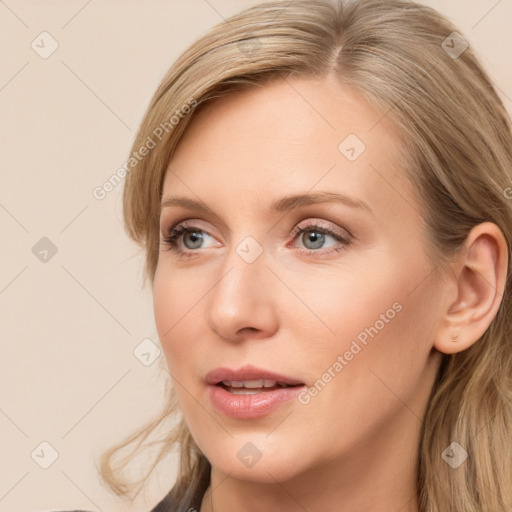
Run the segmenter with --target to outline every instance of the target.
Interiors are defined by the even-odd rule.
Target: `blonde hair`
[[[452,33],[458,30],[435,10],[410,1],[392,0],[322,1],[296,0],[267,2],[247,9],[216,26],[187,49],[168,71],[151,100],[131,150],[136,151],[152,138],[157,146],[135,163],[126,178],[122,204],[127,234],[145,251],[144,284],[148,278],[153,282],[158,257],[159,235],[158,220],[163,181],[169,160],[189,123],[202,105],[215,98],[248,87],[261,87],[270,81],[295,75],[316,78],[334,74],[341,83],[359,90],[376,109],[393,121],[404,138],[410,163],[405,170],[415,187],[425,224],[428,254],[442,271],[462,247],[471,228],[485,220],[495,223],[505,236],[510,255],[512,246],[512,203],[506,192],[512,184],[512,140],[510,119],[486,72],[482,68],[470,47],[464,50],[464,38]],[[417,481],[421,512],[505,512],[512,504],[512,337],[510,323],[512,316],[512,293],[510,264],[504,294],[498,312],[482,338],[468,349],[444,358],[432,390],[421,433]],[[166,406],[158,417],[101,455],[100,474],[113,493],[127,497],[135,486],[120,475],[132,456],[116,461],[117,454],[139,439],[136,449],[167,417],[180,419],[159,438],[160,452],[145,479],[174,446],[180,449],[179,477],[165,500],[165,510],[199,509],[210,475],[210,464],[196,445],[180,414],[174,391],[169,384]],[[455,440],[470,454],[466,462],[454,470],[442,459],[442,452]],[[169,123],[170,119],[192,103],[190,113],[181,115],[178,123]]]

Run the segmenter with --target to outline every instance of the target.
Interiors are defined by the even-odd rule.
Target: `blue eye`
[[[295,227],[292,232],[293,239],[299,238],[307,248],[296,247],[301,253],[309,255],[323,254],[323,255],[346,250],[352,242],[350,235],[339,232],[316,223],[311,223],[301,227]],[[162,236],[162,244],[182,257],[187,257],[192,255],[198,249],[205,248],[202,243],[210,236],[207,232],[200,228],[183,222],[171,228],[167,235]],[[326,240],[329,237],[335,241],[334,246],[324,247]],[[184,251],[179,243],[180,239],[185,249]],[[306,246],[311,243],[310,247]]]
[[[185,248],[191,250],[202,248],[201,243],[205,240],[204,233],[208,236],[205,231],[197,227],[187,225],[184,222],[173,227],[166,236],[162,237],[162,242],[171,250],[178,252],[183,252],[178,245],[178,238],[182,238],[184,243],[186,239],[186,235],[192,235],[187,238],[193,247],[185,245]]]
[[[306,247],[306,249],[299,248],[300,251],[307,254],[311,254],[319,252],[318,249],[328,249],[322,251],[323,254],[333,252],[338,252],[346,249],[351,244],[351,240],[348,235],[344,235],[333,230],[317,224],[310,224],[303,227],[298,227],[291,233],[296,237],[300,234],[300,240]],[[334,248],[333,246],[325,247],[326,237],[329,237],[335,241]]]

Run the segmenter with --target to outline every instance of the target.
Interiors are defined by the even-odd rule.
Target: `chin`
[[[250,434],[227,439],[225,443],[216,443],[216,450],[208,450],[204,452],[213,467],[232,478],[260,483],[274,484],[278,481],[283,482],[291,479],[301,471],[301,466],[304,462],[303,450],[298,445],[295,449],[292,445],[286,446],[286,440],[277,437],[271,441],[266,434]]]

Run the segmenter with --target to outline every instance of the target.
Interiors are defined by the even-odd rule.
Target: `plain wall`
[[[149,338],[158,344],[150,291],[141,289],[143,259],[137,247],[124,234],[121,215],[121,183],[102,200],[95,199],[92,190],[101,185],[126,161],[134,135],[150,98],[169,66],[190,43],[218,22],[257,1],[214,0],[164,1],[75,0],[71,1],[9,0],[0,3],[1,62],[0,75],[0,125],[3,148],[0,154],[0,231],[1,235],[0,296],[1,355],[0,370],[0,511],[7,512],[84,509],[117,512],[149,510],[168,492],[176,475],[175,459],[170,458],[151,479],[146,490],[132,506],[115,499],[101,485],[93,464],[101,449],[117,441],[157,413],[163,403],[163,376],[157,369],[162,357],[146,367],[133,353],[141,342]],[[482,59],[507,106],[512,112],[512,62],[509,52],[512,47],[512,0],[431,0],[425,3],[439,9],[458,25]],[[51,38],[39,35],[46,30],[59,46],[47,59],[40,56],[51,49]],[[49,443],[59,456],[46,470],[40,466],[51,462],[52,450],[45,443]]]

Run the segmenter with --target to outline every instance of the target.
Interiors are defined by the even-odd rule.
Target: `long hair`
[[[341,83],[359,90],[375,109],[393,122],[403,137],[409,162],[405,172],[415,187],[425,225],[428,254],[440,269],[445,267],[463,245],[471,228],[487,220],[496,224],[504,234],[510,255],[512,247],[512,140],[510,118],[489,77],[458,29],[433,9],[407,0],[376,0],[330,1],[293,0],[267,2],[247,9],[216,26],[189,47],[174,63],[154,93],[134,141],[123,193],[123,210],[126,232],[145,253],[144,283],[149,279],[152,287],[158,258],[159,233],[158,218],[164,176],[169,161],[187,127],[202,106],[213,99],[248,87],[261,87],[273,80],[295,76],[319,78],[334,74]],[[430,397],[421,431],[417,480],[421,512],[504,512],[512,507],[512,283],[509,263],[504,294],[498,312],[479,342],[456,354],[444,355]],[[160,451],[146,478],[159,461],[175,447],[179,449],[180,465],[176,482],[157,510],[182,511],[199,507],[210,476],[211,466],[193,440],[180,414],[173,388],[168,386],[165,408],[159,416],[102,454],[99,469],[106,485],[119,496],[129,496],[135,485],[121,475],[131,456],[118,460],[119,454],[138,440],[135,452],[142,450],[140,444],[168,418],[179,418],[159,437]],[[441,453],[455,440],[469,453],[467,461],[455,470],[444,461]]]

